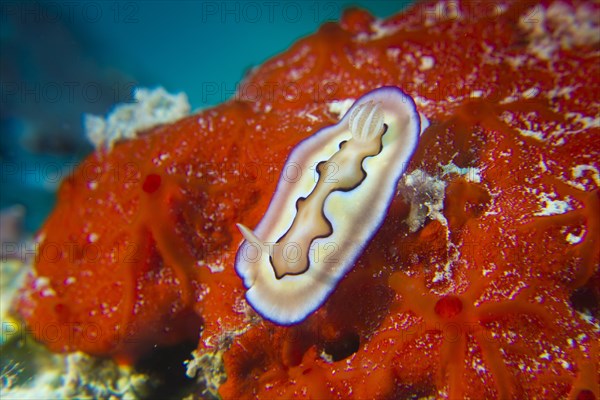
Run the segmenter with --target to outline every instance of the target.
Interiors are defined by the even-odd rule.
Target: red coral
[[[599,84],[598,41],[586,31],[599,11],[597,3],[528,2],[506,1],[491,6],[481,2],[425,2],[385,21],[376,21],[364,11],[346,11],[339,25],[331,22],[252,72],[234,100],[167,126],[159,127],[137,139],[117,144],[109,154],[93,154],[60,189],[58,206],[44,226],[35,277],[27,283],[18,307],[38,338],[56,350],[78,350],[132,358],[151,347],[196,336],[202,326],[199,353],[222,349],[227,381],[219,388],[222,398],[405,398],[428,396],[447,398],[600,398],[598,332],[600,204],[598,166],[600,143],[596,100]],[[353,98],[382,85],[398,85],[409,92],[432,124],[424,134],[408,172],[418,169],[447,183],[443,213],[413,233],[404,222],[411,206],[397,195],[380,230],[324,306],[297,327],[279,327],[257,318],[243,301],[244,289],[232,266],[240,236],[234,223],[255,226],[266,210],[283,163],[291,148],[306,136],[338,120],[332,101]],[[55,325],[68,330],[52,341],[44,328]],[[259,88],[261,95],[248,98],[249,88]],[[432,206],[424,191],[422,207]],[[84,249],[97,248],[94,258]]]

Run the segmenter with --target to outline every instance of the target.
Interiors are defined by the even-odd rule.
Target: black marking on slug
[[[328,237],[333,233],[333,226],[325,214],[324,209],[324,201],[320,209],[322,218],[329,228],[323,234],[312,237],[308,244],[306,249],[300,249],[305,252],[306,262],[306,266],[303,270],[296,272],[286,272],[280,275],[274,265],[273,259],[271,253],[269,256],[269,261],[277,280],[281,279],[287,275],[294,276],[301,275],[307,272],[311,266],[309,254],[311,247],[315,240]],[[357,183],[348,187],[339,187],[332,190],[326,195],[325,199],[335,192],[349,192],[359,187],[368,175],[363,166],[364,160],[371,157],[375,157],[380,154],[383,148],[382,140],[388,129],[388,125],[384,123],[382,132],[379,138],[379,148],[376,154],[366,156],[360,161],[361,177]],[[328,161],[321,161],[316,165],[316,170],[319,175],[317,183],[310,194],[306,197],[301,197],[295,202],[296,214],[291,225],[281,237],[276,241],[275,246],[280,246],[282,240],[293,228],[301,206],[314,192],[323,179],[323,167]],[[339,145],[340,149],[346,141],[344,141]]]

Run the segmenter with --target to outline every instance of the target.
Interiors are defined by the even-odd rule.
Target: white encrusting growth
[[[245,239],[238,250],[235,267],[247,288],[246,298],[251,306],[265,318],[279,324],[293,324],[301,321],[318,308],[332,292],[341,278],[353,267],[354,263],[381,224],[391,201],[396,193],[398,183],[417,145],[423,120],[417,112],[414,100],[396,87],[381,87],[359,98],[338,123],[322,130],[298,144],[289,156],[271,203],[262,220],[254,230],[239,224],[237,225]],[[293,180],[290,173],[293,168]]]
[[[586,45],[594,45],[600,42],[598,31],[600,27],[600,12],[597,7],[584,3],[577,5],[571,5],[557,0],[547,7],[540,4],[535,5],[526,11],[519,19],[519,27],[527,36],[529,42],[527,46],[528,52],[543,61],[549,61],[557,58],[560,49],[570,49],[574,47]]]
[[[578,165],[572,168],[572,176],[576,179],[584,177],[586,173],[589,173],[596,187],[600,187],[600,174],[598,168],[594,165]]]
[[[404,198],[410,205],[409,215],[405,221],[411,232],[415,232],[421,228],[427,219],[439,221],[443,225],[447,226],[447,221],[442,212],[444,205],[446,182],[430,175],[419,169],[417,169],[412,172],[404,176],[399,185],[399,190]]]
[[[186,93],[172,94],[168,93],[164,88],[160,87],[155,89],[137,88],[134,94],[135,102],[118,104],[111,113],[105,118],[87,113],[84,117],[84,123],[87,137],[97,149],[104,148],[111,149],[116,141],[135,138],[142,131],[161,124],[171,123],[189,114],[190,106]]]
[[[435,60],[433,57],[429,56],[421,56],[420,61],[419,70],[424,71],[431,69],[434,65],[435,64]]]
[[[557,195],[554,193],[541,193],[537,196],[543,204],[540,211],[533,214],[536,216],[547,216],[563,214],[572,209],[568,201],[554,199]]]

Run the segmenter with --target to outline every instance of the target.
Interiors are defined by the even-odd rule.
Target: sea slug
[[[417,145],[420,131],[420,118],[413,99],[396,87],[388,86],[371,91],[358,100],[337,124],[323,129],[300,143],[291,153],[284,167],[276,190],[268,210],[254,232],[243,225],[237,224],[246,240],[240,246],[236,260],[236,270],[243,279],[247,289],[246,298],[253,308],[265,318],[280,324],[293,324],[302,320],[322,304],[342,277],[352,268],[356,259],[382,223],[387,209],[395,194],[398,181],[405,169]]]

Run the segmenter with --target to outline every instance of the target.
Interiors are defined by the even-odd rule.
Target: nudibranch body
[[[240,224],[237,224],[245,239],[239,248],[236,259],[236,271],[242,278],[247,289],[246,298],[253,308],[265,318],[279,324],[293,324],[301,321],[314,311],[326,300],[342,277],[347,273],[381,224],[397,189],[397,184],[417,145],[421,129],[421,122],[413,99],[396,87],[381,87],[359,98],[337,124],[323,129],[298,144],[291,153],[282,171],[278,185],[267,211],[254,231]]]

